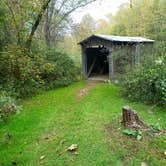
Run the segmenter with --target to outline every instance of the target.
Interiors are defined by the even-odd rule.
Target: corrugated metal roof
[[[139,37],[135,37],[121,36],[117,36],[107,35],[95,34],[97,35],[93,35],[104,39],[106,39],[111,41],[115,41],[128,42],[154,42],[154,40],[146,39],[148,38]]]
[[[148,38],[139,37],[135,37],[121,36],[105,35],[99,34],[95,34],[91,36],[81,42],[80,43],[80,44],[86,42],[93,37],[96,37],[107,40],[107,41],[116,42],[132,43],[153,43],[154,41],[155,40],[146,39]]]

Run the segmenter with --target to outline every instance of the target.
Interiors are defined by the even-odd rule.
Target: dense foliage
[[[79,69],[75,65],[71,59],[66,54],[52,50],[47,51],[43,52],[45,56],[38,54],[34,54],[26,55],[24,51],[18,47],[9,49],[12,51],[1,53],[0,56],[0,81],[1,89],[8,91],[12,95],[19,97],[25,97],[33,95],[37,93],[42,89],[48,89],[55,88],[61,86],[67,85],[73,81],[77,80],[78,76]]]
[[[80,71],[81,71],[79,67],[75,66],[75,64],[73,60],[65,53],[57,51],[53,49],[51,50],[49,50],[46,54],[46,59],[49,63],[48,62],[44,68],[44,71],[46,71],[41,73],[42,78],[48,86],[46,87],[47,89],[63,86],[65,86],[79,79],[80,79]],[[51,62],[53,66],[53,70],[48,72],[48,65],[50,66]]]
[[[126,70],[130,72],[125,74],[125,78],[123,84],[123,91],[124,95],[133,100],[150,103],[158,104],[164,106],[166,102],[166,37],[165,39],[166,33],[166,1],[162,0],[134,0],[132,8],[125,4],[121,6],[119,11],[112,19],[113,24],[110,29],[110,33],[116,35],[139,36],[150,38],[155,40],[154,46],[141,46],[141,65],[135,66],[134,70]],[[131,59],[131,55],[127,55],[126,53],[121,60],[124,64],[127,61],[129,64],[129,59]],[[121,55],[125,54],[122,51]],[[118,66],[122,66],[121,64]]]
[[[131,99],[132,100],[140,101],[150,103],[156,104],[164,106],[165,105],[166,107],[166,66],[165,68],[166,62],[166,58],[164,58],[157,61],[156,61],[155,65],[151,66],[140,66],[135,69],[133,73],[131,73],[127,76],[126,77],[124,83],[123,82],[123,87],[125,87],[123,90],[124,95]]]
[[[75,64],[70,53],[67,53],[58,47],[58,42],[64,38],[65,32],[68,27],[68,19],[70,19],[69,14],[78,8],[87,5],[95,0],[59,0],[58,3],[54,0],[46,0],[40,1],[36,0],[32,1],[22,0],[23,1],[13,0],[2,0],[0,3],[0,69],[0,91],[6,91],[11,96],[17,97],[21,98],[31,96],[42,90],[55,88],[68,85],[79,78],[80,70]]]

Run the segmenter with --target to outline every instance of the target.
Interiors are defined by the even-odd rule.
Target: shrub
[[[17,46],[13,46],[6,52],[0,53],[0,90],[4,90],[8,92],[10,96],[14,96],[18,98],[23,98],[35,95],[35,94],[40,92],[41,90],[50,89],[56,88],[61,86],[65,86],[77,80],[79,73],[79,68],[75,66],[75,65],[71,58],[66,54],[52,50],[46,51],[40,54],[40,53],[33,52],[28,54],[26,54],[25,50]]]
[[[25,97],[33,95],[36,93],[37,89],[41,87],[42,83],[42,81],[40,77],[40,72],[38,68],[38,66],[36,66],[34,59],[24,53],[24,49],[23,51],[20,47],[15,46],[17,47],[14,47],[10,48],[10,51],[0,54],[0,84],[2,88],[2,90],[6,90],[7,92],[11,92],[11,95],[13,95],[17,97]]]
[[[3,92],[2,94],[1,92],[0,99],[0,121],[5,121],[9,115],[14,114],[19,111],[20,111],[21,107],[17,106],[14,99],[12,97],[8,96]]]
[[[43,67],[42,65],[42,70],[41,74],[42,79],[46,82],[46,88],[49,89],[55,88],[57,87],[66,86],[73,82],[78,80],[80,75],[80,68],[75,65],[73,60],[65,53],[57,51],[54,49],[50,49],[46,54],[46,60],[48,61]]]
[[[123,83],[123,88],[124,86],[123,93],[123,94],[129,98],[129,99],[139,101],[151,103],[161,105],[163,106],[166,105],[166,66],[165,68],[166,62],[166,58],[164,57],[163,57],[156,61],[154,65],[142,66],[138,66],[133,73],[130,73],[125,79]]]

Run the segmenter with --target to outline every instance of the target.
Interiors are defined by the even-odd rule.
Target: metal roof
[[[88,40],[89,40],[94,37],[95,37],[109,41],[113,42],[126,43],[153,43],[154,41],[155,40],[146,39],[148,38],[139,37],[135,37],[121,36],[105,35],[99,34],[95,34],[85,39],[78,44],[83,44],[84,42],[88,42]]]

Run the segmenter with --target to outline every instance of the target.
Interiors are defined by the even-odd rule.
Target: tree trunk
[[[46,12],[46,16],[45,21],[46,19],[44,27],[45,39],[46,44],[49,49],[51,44],[51,40],[50,27],[51,26],[50,23],[49,12],[48,8]]]
[[[39,13],[35,21],[35,22],[32,27],[31,32],[25,44],[25,48],[29,50],[31,46],[32,40],[35,32],[41,20],[43,15],[49,4],[51,0],[46,0],[43,4],[43,5],[40,12]]]
[[[123,120],[122,118],[122,123],[125,127],[133,129],[146,129],[147,127],[147,125],[141,120],[140,119],[136,112],[127,106],[124,106],[122,109],[123,114],[122,116]]]

